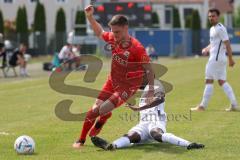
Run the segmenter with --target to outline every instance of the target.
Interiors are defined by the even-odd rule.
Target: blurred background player
[[[75,55],[72,51],[73,47],[72,44],[68,43],[67,44],[63,46],[58,55],[59,60],[62,65],[63,63],[64,68],[70,70],[72,69],[72,65],[73,61],[72,61],[75,56]]]
[[[144,143],[156,141],[159,142],[164,142],[184,147],[188,149],[197,149],[204,148],[204,144],[193,143],[169,133],[166,132],[166,128],[167,116],[164,110],[165,104],[165,94],[163,86],[160,81],[156,80],[154,82],[154,100],[149,106],[146,102],[147,98],[148,98],[146,93],[149,89],[149,85],[146,86],[142,95],[139,102],[139,106],[136,107],[132,106],[128,106],[136,111],[140,111],[140,122],[135,126],[129,130],[128,134],[125,135],[119,138],[110,144],[105,140],[99,137],[91,137],[93,144],[105,150],[110,150],[128,147],[134,144]]]
[[[213,84],[214,80],[218,80],[218,83],[222,88],[229,99],[231,103],[231,104],[230,108],[226,109],[226,111],[233,111],[237,110],[237,101],[234,93],[232,88],[228,82],[226,82],[226,74],[227,58],[228,55],[228,60],[230,68],[231,67],[233,67],[235,63],[232,57],[232,51],[228,35],[225,27],[220,23],[219,22],[220,11],[217,9],[210,9],[208,12],[208,16],[209,20],[212,25],[210,29],[210,43],[207,47],[202,50],[202,54],[205,55],[211,54],[210,55],[208,62],[206,66],[205,77],[206,81],[204,82],[206,83],[202,101],[197,107],[193,108],[191,108],[191,111],[203,111],[205,110],[212,95],[213,91]],[[227,52],[227,56],[226,55]]]
[[[2,57],[2,64],[1,68],[4,68],[6,64],[6,54],[4,46],[4,42],[3,35],[4,34],[0,33],[0,57]]]
[[[149,57],[151,57],[153,59],[157,60],[158,58],[158,56],[153,45],[151,44],[150,44],[146,47],[146,51]]]
[[[143,73],[144,71],[147,73],[148,79],[150,84],[153,84],[154,78],[153,71],[149,63],[149,59],[144,48],[139,41],[129,35],[128,30],[128,20],[125,16],[121,15],[117,15],[113,16],[109,23],[109,27],[111,28],[111,32],[105,32],[102,27],[95,19],[93,15],[94,11],[93,5],[92,7],[91,5],[85,8],[85,13],[87,18],[90,23],[92,28],[96,35],[98,37],[108,43],[115,45],[112,48],[112,59],[111,72],[100,93],[97,99],[92,107],[88,112],[85,119],[82,130],[81,135],[77,141],[73,145],[74,148],[80,148],[85,143],[86,137],[90,129],[91,129],[89,136],[96,136],[100,131],[105,123],[106,123],[107,119],[111,117],[111,111],[119,106],[123,103],[127,101],[137,90],[141,86]],[[153,97],[153,88],[148,91],[149,97]],[[97,122],[95,121],[98,116]]]

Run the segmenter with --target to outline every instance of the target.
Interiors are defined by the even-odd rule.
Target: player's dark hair
[[[212,8],[208,10],[208,13],[213,13],[214,12],[219,16],[220,15],[220,11],[216,8]]]
[[[129,25],[128,18],[126,16],[122,15],[117,15],[113,16],[111,20],[110,20],[108,24],[109,26],[113,26],[117,25],[118,26],[122,26]]]

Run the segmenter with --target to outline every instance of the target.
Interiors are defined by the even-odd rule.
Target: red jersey
[[[141,43],[136,39],[132,37],[130,37],[130,41],[122,42],[124,43],[117,44],[115,40],[112,32],[103,32],[102,37],[103,38],[105,42],[111,44],[112,52],[111,77],[112,81],[113,87],[122,87],[126,88],[137,87],[141,85],[142,83],[143,76],[144,70],[142,66],[142,64],[147,63],[149,63],[150,59]],[[125,47],[123,46],[126,45]]]

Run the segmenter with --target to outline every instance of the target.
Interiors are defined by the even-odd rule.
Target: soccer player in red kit
[[[93,106],[88,112],[85,118],[81,134],[78,140],[73,144],[73,148],[81,148],[84,144],[88,133],[91,128],[91,130],[88,136],[92,137],[97,135],[100,131],[107,120],[112,114],[111,112],[113,109],[118,107],[129,99],[137,90],[141,85],[143,81],[143,77],[145,72],[149,83],[152,88],[150,88],[148,94],[150,98],[153,97],[154,91],[153,85],[154,81],[154,74],[150,64],[149,59],[144,48],[139,41],[129,35],[128,30],[128,20],[125,16],[121,15],[114,15],[108,24],[111,29],[111,32],[105,32],[102,27],[93,17],[94,9],[91,5],[85,8],[85,13],[87,18],[90,23],[93,30],[98,37],[106,42],[111,46],[112,54],[112,59],[111,70],[110,74]],[[153,99],[149,98],[149,103]]]

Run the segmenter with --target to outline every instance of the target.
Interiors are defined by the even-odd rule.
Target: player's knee
[[[226,82],[223,80],[218,80],[218,84],[221,86]]]
[[[150,131],[150,135],[157,141],[162,142],[162,135],[164,132],[159,128],[155,128]]]
[[[212,84],[214,81],[210,79],[206,79],[205,83],[208,84]]]
[[[128,133],[130,134],[124,135],[124,136],[128,137],[130,141],[130,143],[139,143],[141,141],[141,137],[140,136],[137,132],[132,132],[134,133]]]

